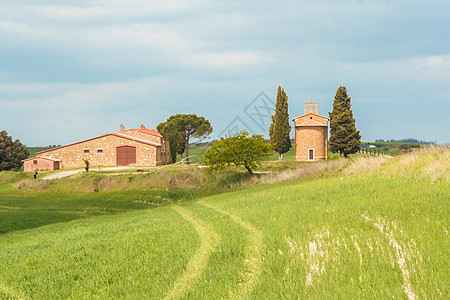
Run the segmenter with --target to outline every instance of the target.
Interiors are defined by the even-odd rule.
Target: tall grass
[[[244,173],[231,170],[225,170],[211,174],[206,174],[203,170],[195,168],[184,168],[186,169],[167,170],[137,174],[118,174],[86,173],[79,174],[75,177],[58,179],[59,180],[35,180],[27,179],[16,182],[15,187],[24,191],[35,192],[50,190],[56,192],[69,192],[86,193],[104,191],[141,190],[187,190],[194,189],[211,190],[224,189],[243,178],[247,177]]]
[[[31,173],[19,172],[5,171],[1,171],[0,174],[0,183],[13,183],[18,181],[21,180],[32,178],[32,174]]]
[[[359,157],[355,159],[343,170],[342,174],[346,176],[357,176],[361,177],[374,176],[393,178],[398,177],[404,177],[420,179],[429,179],[433,181],[438,180],[448,180],[450,175],[450,147],[431,145],[415,149],[408,153],[399,156],[393,159],[381,156],[365,157]]]
[[[289,169],[276,173],[271,173],[263,175],[264,176],[254,177],[250,180],[246,182],[242,182],[241,185],[255,185],[264,184],[262,185],[272,184],[292,180],[321,175],[322,176],[330,176],[334,175],[338,171],[342,169],[348,162],[344,159],[338,159],[340,160],[324,161],[305,164],[298,168],[293,169]]]

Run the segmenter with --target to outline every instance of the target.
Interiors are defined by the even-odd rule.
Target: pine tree
[[[209,136],[213,130],[210,122],[203,117],[198,116],[194,114],[176,114],[168,118],[166,122],[161,123],[157,126],[157,130],[168,140],[177,143],[176,148],[178,153],[181,154],[181,159],[184,151],[186,151],[186,163],[190,165],[189,156],[189,148],[190,140],[193,138],[201,139]]]
[[[356,153],[360,148],[360,141],[361,137],[360,132],[356,130],[355,120],[351,108],[351,99],[347,94],[347,88],[341,85],[337,90],[334,100],[332,113],[329,113],[330,121],[330,149],[333,153],[338,152],[346,158],[349,154]]]
[[[291,141],[290,136],[291,126],[289,125],[288,102],[288,98],[284,90],[279,85],[278,89],[275,113],[272,117],[272,123],[269,129],[270,143],[274,151],[279,152],[279,160],[282,161],[284,153],[288,152],[291,147]]]

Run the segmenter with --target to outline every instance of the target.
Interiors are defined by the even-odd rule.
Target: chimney
[[[141,124],[140,129],[145,129],[145,128],[144,124]]]
[[[305,115],[309,113],[318,114],[318,105],[317,103],[309,102],[310,103],[305,103],[304,110],[305,108]]]
[[[124,132],[125,130],[124,126],[122,123],[120,126],[120,132]]]

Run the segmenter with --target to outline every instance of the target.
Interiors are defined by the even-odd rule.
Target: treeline
[[[392,139],[388,140],[380,139],[376,139],[375,142],[384,142],[401,143],[410,143],[423,144],[427,145],[436,144],[436,141],[425,141],[412,138],[407,138],[405,139]]]

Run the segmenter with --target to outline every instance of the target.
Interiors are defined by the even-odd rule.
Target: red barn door
[[[136,147],[130,146],[120,146],[116,148],[117,150],[117,166],[126,166],[132,164],[136,164]]]

